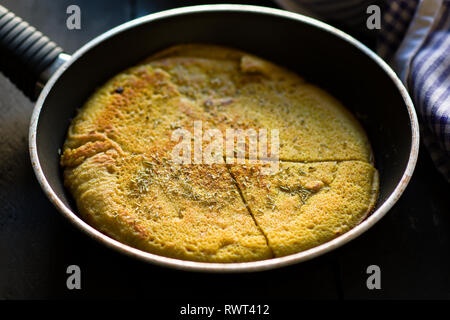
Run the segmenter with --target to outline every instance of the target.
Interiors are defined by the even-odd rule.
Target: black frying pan
[[[13,81],[31,97],[37,80],[45,84],[36,103],[30,127],[29,145],[33,168],[44,191],[57,208],[76,226],[103,243],[120,251],[150,262],[183,269],[211,271],[248,271],[268,269],[310,259],[333,249],[353,239],[371,227],[391,208],[401,195],[410,179],[417,159],[419,141],[418,124],[413,105],[404,87],[391,69],[369,49],[351,37],[338,30],[316,20],[279,10],[253,6],[229,5],[207,5],[170,10],[140,18],[115,28],[91,41],[71,56],[63,54],[61,49],[0,6],[0,46],[3,71],[10,75]],[[141,251],[116,241],[96,230],[80,219],[63,186],[59,163],[58,151],[64,141],[70,119],[93,91],[113,75],[133,65],[155,52],[170,46],[188,42],[196,42],[220,44],[244,50],[273,61],[297,72],[313,83],[327,90],[343,102],[362,122],[372,144],[376,166],[380,174],[380,194],[374,213],[354,229],[327,243],[303,252],[284,257],[255,262],[223,264],[185,261],[159,256]]]

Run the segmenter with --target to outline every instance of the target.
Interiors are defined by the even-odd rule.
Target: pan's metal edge
[[[345,244],[366,231],[384,216],[399,198],[404,191],[411,178],[417,161],[419,146],[419,128],[417,116],[411,99],[401,81],[390,67],[372,51],[354,38],[331,26],[306,16],[277,9],[246,5],[201,5],[168,10],[136,19],[114,28],[92,40],[77,51],[70,60],[63,64],[51,78],[44,88],[39,97],[32,114],[29,135],[29,146],[32,165],[40,185],[50,200],[70,221],[86,233],[108,246],[128,255],[133,256],[154,264],[192,271],[219,272],[244,272],[261,271],[305,261],[319,256]],[[400,91],[407,106],[410,119],[412,137],[410,154],[407,166],[400,182],[390,196],[373,214],[360,224],[351,230],[335,239],[321,245],[302,252],[283,257],[252,262],[234,263],[211,263],[187,261],[160,256],[139,250],[112,239],[89,225],[63,204],[51,188],[41,168],[37,151],[36,138],[37,126],[41,109],[46,97],[56,81],[70,65],[87,51],[111,36],[138,25],[170,16],[211,11],[234,11],[260,13],[279,16],[303,22],[315,26],[342,38],[359,49],[378,64],[390,77]]]

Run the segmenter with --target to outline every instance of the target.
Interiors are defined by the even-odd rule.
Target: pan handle
[[[66,60],[71,57],[63,53],[63,50],[48,38],[20,18],[15,15],[7,9],[0,5],[0,71],[6,75],[21,90],[31,99],[35,100],[39,91],[38,83],[42,84],[46,82],[54,71]]]

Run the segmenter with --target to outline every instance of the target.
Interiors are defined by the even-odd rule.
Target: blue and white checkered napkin
[[[377,53],[392,66],[407,87],[414,102],[421,126],[422,138],[437,168],[450,183],[450,0],[380,0],[376,1],[362,0],[276,0],[280,5],[286,9],[303,13],[326,21],[332,24],[338,24],[348,29],[368,34],[373,31],[367,30],[365,22],[368,16],[366,12],[368,6],[373,4],[380,5],[382,12],[382,25],[377,37]]]

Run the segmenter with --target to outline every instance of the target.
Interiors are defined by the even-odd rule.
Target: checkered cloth
[[[430,154],[436,167],[450,183],[450,0],[382,0],[378,1],[358,0],[277,0],[278,4],[286,9],[310,15],[333,24],[339,24],[356,32],[368,34],[373,31],[367,30],[365,23],[368,16],[366,12],[368,6],[374,4],[379,5],[382,13],[382,26],[377,35],[377,41],[376,52],[392,66],[408,89],[418,112],[421,129],[422,139]]]

